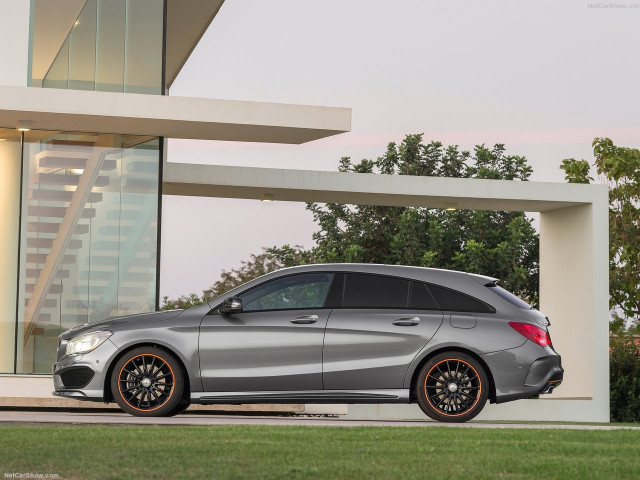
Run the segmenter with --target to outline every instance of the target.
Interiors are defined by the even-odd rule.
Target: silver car
[[[324,264],[286,268],[263,276],[195,308],[120,317],[77,327],[61,334],[53,377],[56,396],[109,403],[115,400],[124,411],[138,416],[169,416],[182,412],[191,404],[304,403],[417,403],[429,417],[443,422],[464,422],[476,416],[487,402],[499,403],[550,393],[564,378],[560,358],[550,343],[548,318],[496,284],[493,278],[453,271],[415,267],[362,264]]]

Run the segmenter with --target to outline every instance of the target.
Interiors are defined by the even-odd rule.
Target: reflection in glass
[[[86,2],[85,6],[75,23],[69,38],[69,77],[68,88],[79,90],[95,90],[96,43],[96,13],[97,7],[96,0],[91,0]]]
[[[38,132],[29,132],[24,151],[25,160],[28,164],[27,184],[26,227],[23,236],[27,248],[22,269],[24,292],[24,314],[19,316],[18,373],[49,373],[54,360],[58,334],[74,326],[114,316],[152,311],[155,307],[157,238],[159,143],[158,138],[105,134]]]
[[[164,17],[164,0],[87,0],[77,18],[68,18],[69,33],[41,82],[44,88],[56,88],[154,94],[162,94],[162,64]],[[51,2],[35,2],[34,8],[51,8]],[[34,51],[42,46],[34,42]],[[39,79],[33,78],[33,85],[38,84]]]

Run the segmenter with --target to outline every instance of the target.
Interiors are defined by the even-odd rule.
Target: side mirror
[[[229,297],[224,300],[222,305],[219,308],[219,312],[223,314],[228,314],[239,313],[243,311],[242,299],[235,297]]]

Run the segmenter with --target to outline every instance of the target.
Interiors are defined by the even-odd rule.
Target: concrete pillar
[[[608,200],[606,190],[598,190],[596,200],[591,204],[557,209],[541,212],[540,227],[540,297],[541,309],[551,320],[550,330],[553,344],[561,355],[565,374],[562,386],[548,398],[587,400],[602,406],[597,410],[608,412],[609,396],[608,315],[608,254],[609,250],[608,213]]]
[[[0,71],[0,85],[27,86],[30,79],[30,8],[31,1],[25,0],[19,1],[11,0],[0,0],[0,8],[2,23],[0,30],[0,43],[3,47]]]
[[[16,305],[17,291],[18,260],[20,199],[20,173],[21,143],[15,131],[11,132],[12,138],[8,139],[6,133],[0,128],[0,233],[0,292],[0,373],[13,372],[14,366]]]

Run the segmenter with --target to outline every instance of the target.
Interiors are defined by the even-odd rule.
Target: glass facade
[[[160,138],[92,133],[31,131],[25,133],[22,150],[23,166],[22,213],[20,238],[21,248],[17,331],[15,335],[15,373],[50,373],[54,361],[58,334],[74,326],[114,316],[154,311],[156,299]],[[0,371],[10,372],[14,370],[12,354],[10,369],[4,360],[0,366]]]
[[[87,0],[77,18],[69,18],[69,32],[42,81],[42,87],[55,88],[153,94],[163,94],[162,70],[163,66],[164,7],[164,0]],[[59,0],[47,0],[47,7],[36,1],[34,8],[50,8],[51,3]],[[40,48],[35,41],[32,49]],[[39,79],[32,79],[36,84]]]
[[[0,373],[50,373],[56,356],[57,338],[61,332],[80,324],[98,321],[109,317],[153,311],[157,303],[157,273],[161,151],[162,138],[129,135],[33,130],[22,134],[9,126],[0,130],[0,160],[8,159],[0,172],[6,175],[6,184],[0,193],[2,211],[15,212],[14,218],[0,218],[9,241],[0,242],[0,253],[6,253],[9,260],[0,266],[1,278],[17,288],[10,292],[8,287],[0,298],[7,300],[0,319]],[[30,70],[31,84],[49,88],[152,94],[163,94],[163,66],[166,0],[84,0],[78,3],[59,0],[31,0]]]

